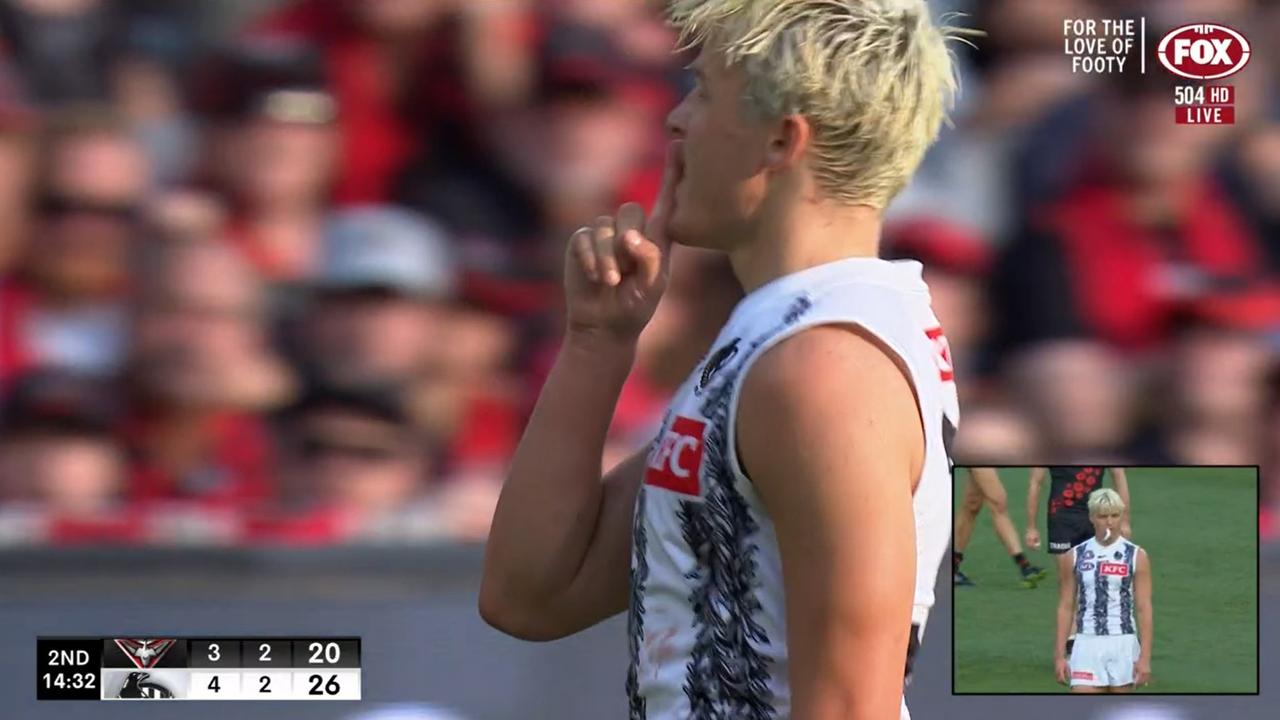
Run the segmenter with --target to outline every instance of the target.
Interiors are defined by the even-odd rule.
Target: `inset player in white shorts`
[[[1102,487],[1089,496],[1089,519],[1095,530],[1095,536],[1073,547],[1063,558],[1072,571],[1064,574],[1059,592],[1054,670],[1058,682],[1070,685],[1073,692],[1101,692],[1126,693],[1149,682],[1152,634],[1151,581],[1147,555],[1141,548],[1117,532],[1125,507],[1116,491]],[[1076,636],[1070,657],[1064,657],[1060,650],[1071,629]]]
[[[1140,644],[1135,634],[1114,635],[1091,635],[1077,634],[1069,661],[1071,686],[1118,687],[1134,684],[1134,666],[1140,655]]]

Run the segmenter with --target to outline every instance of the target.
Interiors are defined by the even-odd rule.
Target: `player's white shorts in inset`
[[[1135,634],[1115,635],[1093,635],[1077,634],[1069,662],[1071,673],[1071,685],[1111,687],[1134,684],[1134,666],[1140,654],[1140,644]]]

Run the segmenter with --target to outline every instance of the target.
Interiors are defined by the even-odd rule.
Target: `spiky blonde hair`
[[[1118,492],[1109,488],[1100,488],[1090,494],[1088,500],[1088,510],[1091,516],[1112,512],[1123,513],[1125,505]]]
[[[823,191],[836,201],[882,208],[908,183],[952,107],[958,84],[946,42],[975,32],[946,26],[934,26],[923,0],[669,0],[668,17],[680,34],[682,46],[710,45],[723,53],[727,65],[740,65],[745,73],[748,108],[759,118],[777,118],[796,112],[806,117],[813,126],[812,168]]]

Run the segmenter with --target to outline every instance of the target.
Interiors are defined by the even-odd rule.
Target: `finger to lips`
[[[606,284],[613,286],[618,284],[621,278],[618,261],[615,250],[615,231],[613,218],[608,216],[602,216],[597,219],[594,229],[594,246],[600,274]]]
[[[665,233],[667,223],[675,201],[675,188],[683,175],[682,140],[674,140],[668,145],[661,187],[659,194],[649,218],[645,233],[650,239],[664,246],[667,240]]]

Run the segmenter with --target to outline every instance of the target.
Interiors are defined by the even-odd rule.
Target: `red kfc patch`
[[[660,441],[653,445],[647,457],[647,467],[644,480],[646,484],[664,488],[678,493],[695,496],[700,496],[700,472],[703,456],[703,446],[706,427],[705,422],[681,416],[677,416]]]
[[[1112,575],[1122,577],[1127,577],[1129,573],[1128,565],[1123,563],[1109,563],[1105,562],[1099,564],[1099,573],[1103,575]]]
[[[1089,680],[1094,680],[1094,673],[1087,671],[1072,671],[1072,679]]]

